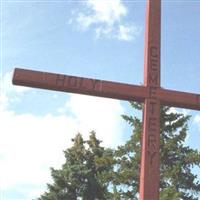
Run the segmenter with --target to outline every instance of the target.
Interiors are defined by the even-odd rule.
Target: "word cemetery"
[[[22,69],[15,69],[13,79],[13,84],[46,89],[60,91],[111,98],[130,101],[135,101],[144,103],[143,114],[142,152],[141,163],[139,198],[141,200],[159,200],[159,152],[160,130],[160,105],[172,106],[197,110],[200,110],[200,94],[195,94],[183,92],[164,89],[160,87],[160,43],[161,21],[161,0],[147,0],[146,21],[145,44],[144,69],[144,85],[140,86],[107,81],[70,76]]]

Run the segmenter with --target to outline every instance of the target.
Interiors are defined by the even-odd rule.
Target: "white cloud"
[[[122,133],[123,121],[120,115],[124,113],[124,110],[120,103],[120,101],[103,98],[94,97],[90,97],[83,95],[71,95],[70,100],[66,103],[65,108],[67,111],[73,113],[74,117],[78,122],[80,131],[86,134],[88,134],[89,131],[94,130],[97,132],[97,136],[103,141],[105,146],[114,146],[120,142],[122,137]]]
[[[79,13],[79,15],[77,19],[79,22],[83,22],[83,26],[88,27],[93,24],[100,23],[105,23],[108,25],[112,26],[115,22],[119,22],[121,18],[127,14],[127,10],[120,0],[88,0],[86,3],[87,6],[91,13],[87,15],[83,13]]]
[[[186,116],[190,114],[190,111],[186,109],[182,109],[173,107],[169,107],[171,108],[167,111],[167,114],[173,113],[177,114],[175,113],[184,114],[182,115]]]
[[[200,115],[196,115],[194,119],[194,120],[196,123],[200,123]]]
[[[12,81],[13,71],[9,71],[11,72],[7,72],[3,77],[3,87],[4,91],[6,94],[7,95],[9,93],[23,93],[31,89],[29,87],[17,86],[13,85],[11,79]]]
[[[85,31],[89,29],[90,28],[94,30],[97,38],[104,37],[110,38],[114,38],[120,40],[128,41],[132,40],[139,34],[140,30],[139,28],[132,24],[125,22],[124,21],[125,17],[127,17],[128,13],[128,11],[124,4],[123,4],[121,0],[88,0],[83,2],[87,9],[87,11],[83,12],[84,11],[73,12],[73,17],[74,18],[70,19],[70,23],[74,22],[75,21],[80,29],[80,30]]]
[[[194,118],[194,123],[198,125],[198,126],[200,130],[200,115],[196,115]]]
[[[137,28],[134,26],[130,26],[120,25],[119,28],[119,33],[116,35],[119,40],[123,40],[128,41],[132,40],[137,36],[139,32],[138,28]]]
[[[32,89],[28,87],[18,86],[13,85],[12,82],[13,71],[9,71],[3,76],[3,80],[1,80],[0,89],[1,92],[0,97],[0,110],[4,109],[6,108],[8,104],[10,104],[15,101],[20,101],[21,96],[26,92],[31,90]]]
[[[65,105],[59,105],[64,108],[60,110],[60,115],[55,116],[49,113],[42,116],[34,115],[30,113],[17,114],[14,110],[10,110],[6,107],[0,111],[1,130],[0,135],[0,186],[1,190],[14,190],[22,193],[27,196],[27,199],[32,199],[38,197],[34,195],[42,194],[44,186],[51,181],[49,167],[60,167],[64,160],[63,153],[62,151],[71,145],[71,140],[77,132],[81,132],[86,139],[89,133],[93,128],[97,133],[97,137],[103,141],[104,145],[109,146],[114,146],[120,143],[123,131],[123,121],[120,116],[124,111],[119,101],[115,100],[77,95],[71,95]],[[21,185],[32,185],[32,187],[22,188]],[[11,101],[5,100],[7,102],[11,103]],[[41,189],[37,187],[41,185]]]

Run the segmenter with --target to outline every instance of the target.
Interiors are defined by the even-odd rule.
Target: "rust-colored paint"
[[[94,79],[64,75],[62,74],[58,74],[36,71],[16,68],[14,71],[13,80],[13,84],[17,85],[33,87],[52,90],[59,91],[89,95],[112,98],[123,100],[128,100],[128,101],[132,100],[142,102],[148,97],[148,89],[145,87],[133,85],[119,83]]]
[[[87,78],[50,73],[32,70],[23,69],[15,68],[13,76],[13,84],[18,85],[31,87],[51,90],[82,94],[103,97],[118,99],[122,100],[144,102],[144,100],[154,93],[155,97],[160,100],[162,105],[179,107],[197,110],[200,110],[200,94],[196,94],[158,88],[150,87],[140,86],[115,82]]]
[[[142,200],[159,200],[159,152],[160,130],[160,104],[197,110],[200,110],[200,94],[195,94],[164,89],[160,87],[160,44],[161,0],[147,0],[146,23],[145,43],[144,74],[144,86],[140,86],[114,82],[94,79],[57,74],[16,68],[14,72],[13,80],[13,84],[46,89],[60,91],[111,98],[123,100],[144,102],[143,118],[142,151],[140,180],[139,199]]]
[[[159,200],[159,154],[160,132],[160,102],[157,98],[157,92],[160,88],[160,32],[161,27],[160,23],[161,15],[161,4],[160,0],[148,0],[146,10],[146,19],[145,42],[145,46],[144,69],[144,84],[149,90],[149,96],[145,99],[144,106],[143,124],[142,141],[142,153],[140,175],[139,200]]]

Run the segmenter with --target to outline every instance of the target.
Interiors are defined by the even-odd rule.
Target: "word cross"
[[[147,0],[146,21],[145,44],[144,71],[144,85],[140,86],[114,82],[65,75],[15,68],[13,79],[13,84],[32,87],[47,89],[51,90],[68,92],[88,95],[118,99],[122,100],[135,101],[144,103],[143,116],[142,150],[140,179],[139,198],[141,200],[159,200],[159,152],[160,130],[160,105],[172,106],[191,109],[200,110],[200,94],[195,94],[171,90],[164,89],[160,87],[160,43],[161,21],[161,0]]]

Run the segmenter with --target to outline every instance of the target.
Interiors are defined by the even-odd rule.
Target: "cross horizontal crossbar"
[[[36,71],[16,68],[14,71],[13,80],[13,84],[18,85],[33,87],[52,90],[83,94],[96,96],[112,98],[122,100],[144,102],[145,99],[153,96],[154,98],[159,99],[162,105],[179,107],[197,110],[200,110],[200,94],[195,94],[164,89],[159,87],[159,88],[140,86],[134,85],[94,79],[85,78],[73,76]]]

